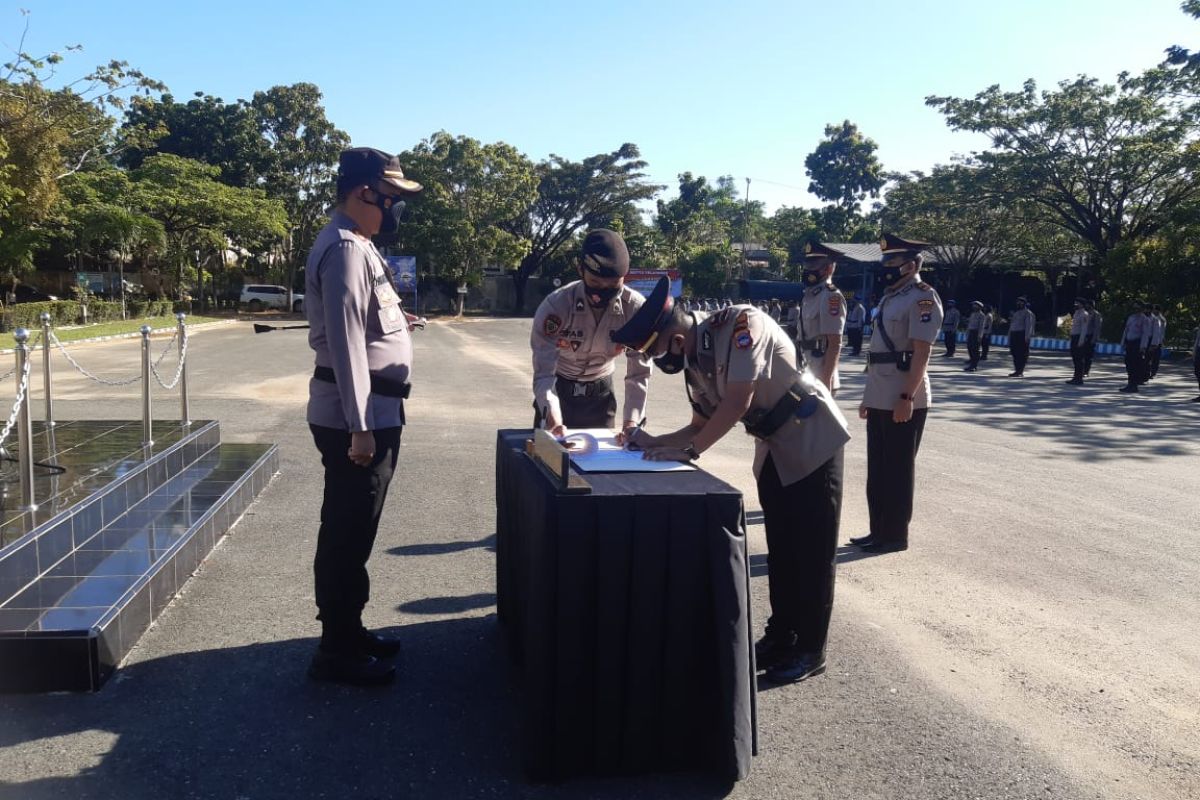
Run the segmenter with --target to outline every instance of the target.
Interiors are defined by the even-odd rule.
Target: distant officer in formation
[[[869,552],[893,552],[907,549],[915,483],[915,461],[932,397],[927,371],[931,350],[944,321],[940,298],[932,287],[921,281],[919,272],[926,244],[885,233],[881,241],[882,255],[879,278],[886,288],[870,343],[867,380],[858,415],[867,422],[867,499],[871,527],[867,536],[852,538],[850,542]]]
[[[987,360],[989,356],[992,332],[994,321],[994,314],[991,306],[986,304],[983,309],[984,313],[984,319],[980,339],[980,343],[981,353],[980,360]]]
[[[622,236],[608,229],[595,229],[586,234],[577,267],[581,279],[555,290],[542,301],[535,315],[530,338],[533,360],[534,427],[542,427],[557,437],[570,428],[615,428],[616,399],[611,387],[616,359],[626,351],[612,343],[608,334],[624,325],[645,300],[640,294],[623,283],[631,262]],[[622,430],[638,425],[645,411],[650,370],[648,363],[635,353],[627,353]]]
[[[757,665],[768,682],[791,683],[823,673],[826,667],[825,649],[833,601],[836,547],[842,497],[843,449],[849,436],[847,423],[825,386],[797,363],[794,349],[779,324],[753,306],[736,306],[709,316],[683,313],[674,309],[664,277],[639,312],[613,335],[613,341],[653,358],[656,366],[670,375],[683,371],[693,411],[691,423],[676,431],[653,437],[641,429],[631,432],[626,441],[654,460],[696,461],[741,420],[757,440],[753,467],[766,530],[771,614],[763,637],[755,645]]]
[[[794,300],[788,302],[785,331],[788,335],[790,339],[794,341],[798,336],[799,331],[800,307],[800,303]]]
[[[807,364],[815,376],[835,395],[840,386],[838,367],[846,315],[845,297],[832,281],[837,259],[841,254],[816,241],[809,241],[805,247],[805,262],[802,278],[805,287],[801,309],[798,348],[802,364]]]
[[[985,324],[984,304],[980,301],[973,301],[971,305],[972,310],[967,325],[967,346],[969,358],[964,371],[976,372],[981,356],[980,344]]]
[[[1084,357],[1084,378],[1089,376],[1097,344],[1100,340],[1103,317],[1096,308],[1093,300],[1087,298],[1085,305],[1089,317]]]
[[[851,348],[851,355],[857,356],[861,354],[864,327],[866,318],[866,310],[856,296],[848,300],[848,307],[845,332]]]
[[[1014,370],[1008,377],[1022,377],[1029,358],[1031,341],[1034,333],[1036,321],[1033,313],[1028,307],[1028,299],[1023,296],[1016,299],[1016,310],[1012,315],[1009,326],[1009,343],[1010,351],[1013,361]]]
[[[1146,366],[1147,380],[1157,377],[1164,342],[1167,323],[1159,305],[1154,304],[1151,313],[1152,330],[1148,356],[1148,362]]]
[[[1073,377],[1067,381],[1068,384],[1083,385],[1086,368],[1086,339],[1090,324],[1089,314],[1085,307],[1085,298],[1077,297],[1074,302],[1074,308],[1070,330],[1070,353],[1074,370]]]
[[[374,544],[390,481],[397,463],[412,363],[409,321],[402,310],[386,264],[370,237],[395,230],[402,202],[423,188],[405,176],[397,158],[376,149],[360,147],[341,152],[336,183],[337,204],[329,222],[317,236],[306,266],[305,312],[310,325],[309,343],[315,354],[315,369],[309,385],[307,420],[324,469],[324,488],[314,566],[315,599],[322,628],[320,643],[308,670],[313,679],[359,685],[384,684],[394,679],[395,669],[390,659],[400,652],[399,640],[366,630],[361,619],[371,586],[366,567]]]
[[[1145,373],[1146,358],[1152,336],[1153,324],[1149,316],[1150,304],[1142,303],[1137,311],[1130,315],[1127,319],[1122,337],[1127,375],[1127,384],[1119,390],[1126,393],[1136,393],[1140,384],[1145,382]]]
[[[961,320],[961,314],[954,299],[949,299],[946,304],[946,309],[942,328],[942,332],[945,349],[944,357],[954,357],[957,346],[957,335]]]

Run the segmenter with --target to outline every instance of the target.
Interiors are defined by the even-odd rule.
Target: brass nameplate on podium
[[[591,493],[590,483],[571,469],[570,455],[567,449],[545,430],[536,429],[532,440],[527,440],[526,454],[541,466],[560,491],[566,493]]]

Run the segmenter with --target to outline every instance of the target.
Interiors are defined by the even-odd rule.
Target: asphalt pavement
[[[416,369],[401,457],[372,564],[373,595],[366,622],[398,633],[406,643],[395,687],[365,691],[309,683],[303,674],[317,635],[310,578],[322,473],[303,418],[311,356],[302,330],[254,335],[246,322],[195,332],[190,348],[193,417],[219,419],[226,440],[279,442],[282,471],[142,640],[113,680],[96,695],[0,696],[0,798],[237,798],[1134,798],[1179,799],[1200,797],[1200,553],[1197,506],[1200,410],[1189,366],[1172,364],[1138,396],[1118,394],[1124,375],[1118,360],[1098,360],[1087,386],[1068,386],[1069,360],[1036,351],[1024,379],[1009,379],[1007,352],[996,348],[977,374],[962,373],[960,360],[933,359],[934,402],[918,462],[918,497],[910,551],[866,558],[842,548],[827,673],[808,682],[759,692],[759,754],[747,779],[731,786],[690,774],[529,785],[519,769],[518,690],[497,631],[494,589],[494,431],[530,423],[528,319],[440,321],[416,335]],[[751,470],[752,440],[736,431],[703,456],[700,465],[744,491],[749,514],[755,618],[767,617],[765,545]],[[62,418],[139,418],[139,390],[97,386],[56,360],[56,413]],[[861,358],[848,358],[840,397],[855,436],[847,447],[842,539],[865,532],[865,430],[854,412],[862,388]],[[131,375],[138,367],[138,342],[132,339],[74,347],[80,364],[105,378]],[[649,411],[652,431],[676,428],[690,416],[680,378],[654,374]],[[164,422],[178,415],[175,395],[158,391],[154,409]]]

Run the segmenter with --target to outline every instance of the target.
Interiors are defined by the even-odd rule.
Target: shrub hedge
[[[3,327],[8,330],[19,328],[37,329],[41,328],[41,315],[49,312],[52,325],[56,327],[76,324],[82,322],[81,303],[74,300],[55,301],[14,304],[6,308],[3,315]],[[175,303],[169,300],[129,300],[126,304],[127,316],[132,319],[170,315],[176,311],[176,306],[182,306],[179,310],[190,311],[186,303]],[[87,304],[87,321],[94,323],[121,320],[121,305],[119,301],[105,301],[92,299]]]

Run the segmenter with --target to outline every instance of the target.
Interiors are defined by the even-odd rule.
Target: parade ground
[[[405,642],[396,686],[367,690],[311,683],[304,675],[316,638],[311,572],[323,475],[303,416],[313,359],[302,330],[253,335],[249,322],[196,330],[189,350],[193,418],[220,420],[225,440],[279,443],[282,471],[143,638],[114,678],[96,694],[0,696],[0,799],[84,798],[261,800],[267,798],[856,798],[1135,798],[1181,800],[1200,796],[1200,486],[1200,410],[1190,365],[1172,364],[1137,396],[1119,394],[1125,375],[1118,359],[1098,359],[1087,386],[1071,387],[1067,355],[1035,352],[1024,379],[1011,379],[1007,350],[995,349],[976,375],[961,372],[962,359],[933,358],[934,401],[918,462],[917,505],[908,552],[868,557],[842,546],[826,674],[798,685],[759,690],[759,753],[746,780],[730,786],[696,774],[529,784],[520,769],[519,692],[495,618],[495,430],[529,426],[531,419],[529,319],[439,321],[414,334],[415,368],[401,455],[373,558],[367,625],[396,632]],[[738,429],[702,457],[699,465],[743,491],[748,516],[755,636],[768,615],[765,541],[751,468],[753,440]],[[864,425],[855,414],[863,383],[862,357],[846,357],[840,401],[850,423],[840,541],[866,533]],[[61,419],[139,418],[139,389],[97,387],[64,368],[56,376],[56,412]],[[655,373],[650,383],[649,430],[679,428],[691,415],[680,377]],[[118,340],[74,348],[78,362],[97,374],[117,378],[137,371],[138,341]],[[179,413],[176,398],[164,393],[155,408],[164,421]]]

